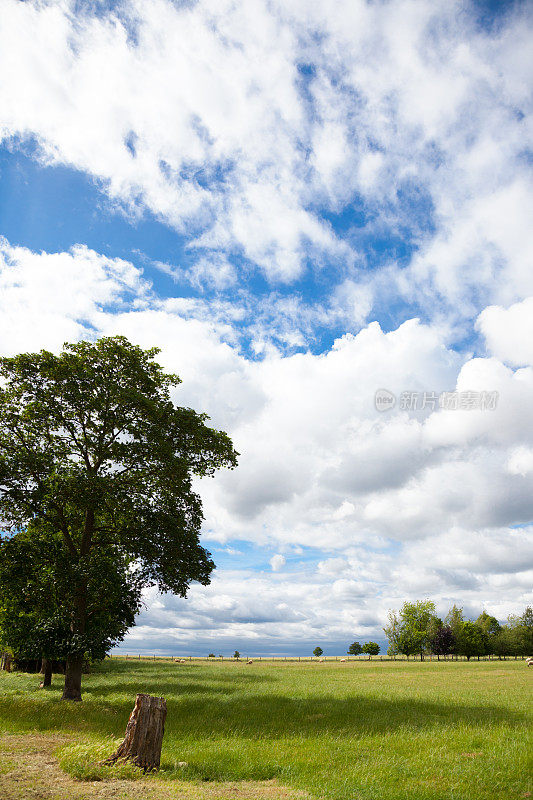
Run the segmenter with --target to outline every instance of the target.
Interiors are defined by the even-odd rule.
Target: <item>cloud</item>
[[[488,350],[501,360],[513,366],[533,365],[533,297],[529,297],[506,308],[499,306],[491,306],[484,309],[478,317],[477,326],[485,338]]]
[[[93,335],[100,314],[118,310],[124,305],[142,307],[148,287],[140,272],[129,262],[119,259],[107,258],[81,245],[61,253],[36,253],[24,247],[13,247],[5,239],[0,237],[0,316],[2,320],[1,345],[3,354],[13,354],[22,350],[48,348],[55,350],[65,342]]]
[[[270,559],[269,563],[270,563],[273,572],[277,572],[282,569],[282,567],[286,564],[286,560],[284,556],[280,554],[276,554]]]
[[[398,1],[393,4],[347,0],[318,4],[256,2],[244,5],[206,0],[190,5],[161,0],[131,0],[107,10],[77,7],[73,1],[21,3],[5,0],[0,31],[0,68],[6,76],[0,95],[0,136],[12,149],[33,143],[33,156],[48,164],[68,164],[93,176],[112,201],[134,217],[147,209],[181,233],[199,256],[190,278],[217,291],[236,284],[235,262],[245,271],[258,268],[274,283],[300,279],[310,267],[337,277],[338,293],[354,311],[353,327],[364,323],[376,287],[436,315],[452,314],[456,325],[490,303],[510,304],[533,292],[529,262],[531,254],[530,189],[524,176],[525,154],[530,134],[529,56],[532,20],[527,4],[515,4],[491,30],[478,25],[475,3]],[[371,245],[375,237],[400,240],[411,256],[401,268],[391,250],[381,257]],[[336,226],[334,216],[355,209],[361,218],[345,230]],[[369,265],[376,271],[361,287],[361,276]]]

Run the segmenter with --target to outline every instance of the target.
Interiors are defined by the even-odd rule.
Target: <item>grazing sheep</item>
[[[526,663],[528,667],[531,666],[533,666],[533,657],[527,659]]]
[[[342,658],[340,659],[341,663],[344,662],[346,662],[346,659],[344,658]]]
[[[252,664],[253,662],[252,658],[251,660],[250,658],[247,662],[247,664]]]

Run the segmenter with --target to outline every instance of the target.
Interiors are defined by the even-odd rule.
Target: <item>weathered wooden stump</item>
[[[127,725],[124,739],[114,754],[103,763],[112,764],[119,760],[130,760],[145,772],[159,769],[167,708],[165,699],[144,694],[137,694],[135,704]]]

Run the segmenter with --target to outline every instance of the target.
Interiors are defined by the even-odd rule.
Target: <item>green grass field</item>
[[[0,673],[0,757],[8,767],[0,768],[0,794],[1,798],[49,797],[211,797],[238,798],[306,796],[335,799],[456,800],[502,800],[531,797],[531,707],[533,672],[523,661],[420,663],[391,662],[325,663],[175,663],[113,659],[95,668],[92,674],[84,677],[84,703],[70,704],[60,701],[60,676],[55,676],[52,690],[38,690],[39,676]],[[160,774],[140,778],[133,767],[99,767],[98,762],[113,750],[116,738],[121,738],[138,691],[167,697],[168,713]],[[45,778],[32,777],[22,765],[31,763],[36,741],[51,742],[50,770],[57,758],[67,774],[92,783],[51,786],[36,794],[20,794],[25,785]],[[110,794],[83,793],[92,787],[108,787]]]

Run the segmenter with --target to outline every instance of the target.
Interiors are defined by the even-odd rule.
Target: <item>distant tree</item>
[[[497,633],[492,637],[491,644],[492,653],[498,657],[498,659],[504,658],[512,654],[513,646],[511,634],[509,627],[506,625],[502,625]]]
[[[479,627],[483,634],[485,646],[484,654],[494,654],[494,646],[495,636],[499,633],[501,626],[497,619],[493,616],[489,615],[485,610],[476,620],[476,625]]]
[[[455,642],[453,650],[451,652],[457,656],[457,644],[461,629],[462,624],[464,621],[463,608],[454,604],[450,609],[444,620],[444,624],[448,625],[451,629],[454,637]]]
[[[208,658],[215,658],[215,654],[213,653],[209,653]]]
[[[319,646],[318,646],[313,650],[313,654],[315,657],[319,657],[322,656],[323,652],[322,648]]]
[[[411,656],[419,653],[423,654],[425,647],[427,638],[424,632],[406,628],[408,629],[403,630],[399,637],[399,652],[407,656],[407,660]]]
[[[240,659],[240,652],[237,650],[235,650],[233,657],[235,659]]]
[[[523,644],[524,650],[523,655],[529,656],[533,656],[533,610],[531,606],[527,606],[521,617],[521,619],[523,630]]]
[[[458,654],[466,656],[468,661],[473,656],[479,656],[484,654],[485,650],[485,639],[482,631],[479,626],[475,623],[467,620],[463,622],[459,630],[459,634],[456,638],[456,649]]]
[[[455,638],[451,627],[448,625],[441,624],[441,626],[437,627],[431,637],[429,642],[431,650],[440,660],[440,656],[446,656],[454,651],[455,645]]]
[[[476,623],[481,630],[482,630],[484,634],[489,635],[496,634],[500,630],[501,626],[497,619],[493,616],[489,615],[486,611],[483,611],[481,615],[477,618]]]
[[[389,610],[388,617],[389,624],[384,627],[383,630],[388,639],[389,645],[387,651],[388,655],[395,656],[400,652],[399,645],[400,625],[400,621],[396,612],[392,610]]]
[[[533,610],[529,605],[521,616],[510,615],[508,619],[509,637],[511,653],[509,654],[528,656],[533,654]]]
[[[454,604],[448,613],[444,621],[451,629],[456,643],[458,642],[462,624],[464,622],[463,609]],[[451,652],[457,653],[456,649]]]
[[[398,623],[395,633],[398,650],[408,656],[419,653],[422,660],[429,647],[429,642],[432,631],[436,628],[435,606],[433,602],[429,600],[423,601],[405,602],[400,610]]]
[[[362,650],[363,653],[368,654],[370,660],[372,655],[378,655],[380,651],[380,647],[376,642],[369,641],[363,645]]]
[[[347,653],[347,654],[356,656],[362,653],[362,647],[360,643],[358,642],[353,642],[349,647]]]

